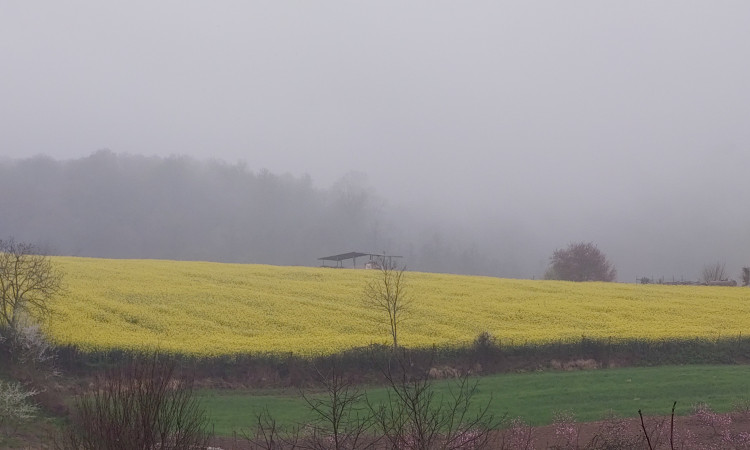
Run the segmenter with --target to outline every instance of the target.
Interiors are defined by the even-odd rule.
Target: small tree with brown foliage
[[[567,248],[555,250],[552,255],[550,265],[545,275],[545,279],[550,279],[581,282],[586,281],[600,281],[611,282],[616,280],[616,270],[594,243],[577,242],[570,244]]]

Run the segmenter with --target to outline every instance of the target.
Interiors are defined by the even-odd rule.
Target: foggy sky
[[[83,157],[105,147],[119,153],[244,161],[250,169],[310,176],[316,185],[327,187],[352,170],[367,174],[366,182],[392,206],[420,212],[451,229],[488,236],[497,228],[497,241],[479,241],[488,251],[534,254],[518,274],[534,277],[553,249],[578,240],[595,241],[611,258],[626,281],[638,275],[695,277],[703,264],[725,259],[733,273],[750,261],[750,209],[747,205],[750,146],[750,3],[745,1],[515,2],[193,2],[32,2],[0,1],[0,155],[19,159],[42,153],[58,159]]]

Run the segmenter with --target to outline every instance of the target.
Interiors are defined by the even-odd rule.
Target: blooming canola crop
[[[245,353],[296,353],[302,355],[327,354],[373,343],[388,344],[389,335],[385,313],[366,306],[363,287],[378,274],[368,270],[339,269],[153,260],[115,260],[88,258],[56,257],[52,260],[65,274],[66,293],[51,302],[50,333],[54,341],[88,350],[128,349],[154,350],[195,355],[227,355]],[[750,288],[672,286],[520,280],[409,272],[404,275],[410,309],[399,329],[399,341],[403,346],[458,345],[469,343],[480,333],[486,330],[506,344],[517,344],[575,340],[585,337],[622,339],[715,338],[747,334],[750,329]]]

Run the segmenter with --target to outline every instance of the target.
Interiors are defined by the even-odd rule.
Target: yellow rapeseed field
[[[88,258],[54,257],[53,262],[64,272],[67,294],[53,301],[50,329],[54,341],[87,349],[149,349],[197,355],[216,355],[269,352],[273,353],[322,354],[375,343],[389,344],[384,313],[364,307],[364,285],[376,275],[376,271],[149,260],[113,260]],[[468,343],[485,330],[508,344],[576,340],[584,336],[594,338],[644,338],[703,337],[712,339],[750,333],[750,288],[670,286],[518,280],[408,272],[405,277],[410,298],[410,312],[400,329],[400,343],[405,346],[456,345]]]

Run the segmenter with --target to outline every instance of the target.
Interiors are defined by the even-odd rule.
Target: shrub
[[[472,345],[475,350],[481,352],[486,352],[492,349],[497,347],[497,338],[488,331],[483,331],[475,338]]]
[[[14,429],[19,424],[35,417],[39,409],[33,404],[28,400],[39,392],[32,390],[27,391],[23,388],[20,383],[15,382],[11,383],[0,380],[0,430],[8,428]]]
[[[628,421],[613,415],[609,415],[602,423],[588,445],[590,449],[599,450],[614,450],[625,449],[644,448],[644,437],[637,433],[630,433],[628,429]]]
[[[149,450],[158,448],[174,450],[206,448],[210,435],[207,429],[207,417],[193,393],[191,380],[178,379],[175,375],[176,362],[154,355],[148,358],[138,358],[127,366],[110,370],[102,377],[97,378],[92,390],[78,398],[72,425],[57,444],[57,448],[81,450],[136,449]]]
[[[27,375],[48,377],[58,374],[55,364],[55,350],[38,324],[21,325],[14,329],[5,329],[5,336],[0,335],[0,342],[6,341],[4,348],[6,354],[2,356],[13,363],[16,368],[26,368]]]
[[[499,447],[502,450],[533,450],[536,446],[536,439],[534,436],[534,430],[520,418],[516,418],[511,421],[507,429],[503,430],[502,435],[502,441]]]
[[[694,406],[693,411],[693,415],[698,421],[700,423],[712,429],[716,436],[725,435],[729,430],[732,424],[731,416],[727,414],[720,414],[713,411],[709,406],[704,403],[699,403]]]
[[[388,391],[387,398],[381,405],[370,404],[375,427],[382,435],[386,444],[392,448],[405,448],[417,450],[440,449],[479,449],[489,447],[489,430],[494,429],[498,423],[492,414],[488,412],[491,400],[484,404],[475,404],[475,396],[478,391],[478,380],[471,380],[465,375],[458,378],[451,384],[446,395],[438,395],[429,376],[428,368],[433,366],[433,355],[426,361],[420,361],[417,354],[404,351],[399,354],[384,367],[383,374],[387,381]]]
[[[565,412],[558,412],[554,414],[554,419],[553,423],[555,435],[558,444],[552,448],[563,450],[573,450],[578,448],[579,430],[576,424],[576,419],[572,412],[567,411]]]

